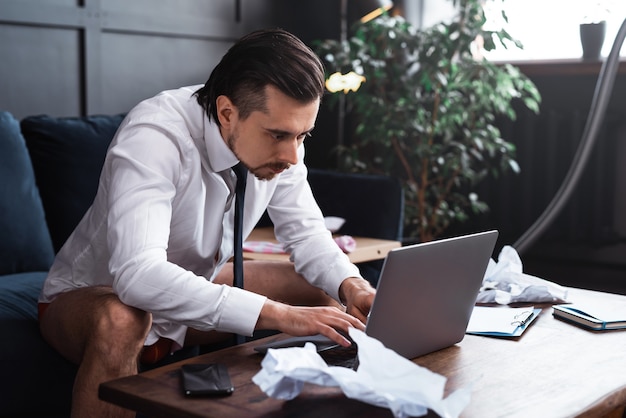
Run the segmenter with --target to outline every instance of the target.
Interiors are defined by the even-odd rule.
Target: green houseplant
[[[506,170],[520,171],[515,156],[515,146],[503,139],[496,125],[497,117],[515,118],[514,102],[519,101],[532,110],[538,112],[540,96],[533,83],[512,65],[498,65],[476,56],[476,40],[482,40],[484,50],[494,49],[495,42],[520,44],[504,30],[490,31],[483,28],[486,19],[481,0],[452,0],[458,13],[452,21],[421,30],[417,29],[401,17],[385,14],[377,19],[352,26],[353,35],[344,42],[329,40],[316,42],[315,48],[325,62],[328,74],[354,72],[366,79],[357,91],[346,91],[347,111],[355,131],[349,143],[340,147],[340,170],[381,173],[401,178],[405,189],[405,236],[428,242],[440,235],[454,222],[464,221],[474,212],[488,209],[472,189],[488,175],[497,175]]]

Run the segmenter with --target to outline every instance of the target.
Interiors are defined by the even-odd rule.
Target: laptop
[[[376,295],[366,325],[366,334],[379,340],[388,348],[407,358],[412,359],[454,345],[463,339],[482,281],[499,233],[495,230],[437,240],[393,249],[386,256],[380,275]],[[313,342],[320,353],[338,345],[325,337],[319,336],[295,337],[254,347],[257,352],[264,352],[268,349],[303,345],[308,341]]]

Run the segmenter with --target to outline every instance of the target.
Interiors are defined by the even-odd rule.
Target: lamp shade
[[[358,20],[360,20],[364,22],[372,19],[380,15],[385,10],[390,10],[394,3],[390,0],[348,0],[348,7],[347,16],[349,24],[353,23]]]

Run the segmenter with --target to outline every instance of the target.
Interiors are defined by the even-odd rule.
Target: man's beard
[[[277,172],[286,170],[290,168],[290,164],[286,163],[276,162],[267,163],[257,167],[251,167],[244,161],[243,161],[235,150],[236,135],[236,131],[227,138],[227,143],[230,149],[244,165],[248,170],[251,173],[260,180],[271,180],[276,176]]]
[[[273,163],[268,163],[258,167],[252,168],[248,167],[249,172],[253,174],[257,178],[260,180],[272,180],[278,173],[276,172],[287,170],[290,166],[290,164],[280,163],[277,162]],[[244,165],[248,166],[244,162]]]

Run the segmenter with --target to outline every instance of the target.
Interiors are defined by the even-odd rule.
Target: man
[[[94,203],[57,256],[40,296],[40,321],[43,337],[66,358],[80,365],[75,382],[72,407],[74,416],[125,416],[128,412],[97,400],[97,388],[101,382],[136,373],[139,361],[153,362],[183,346],[210,343],[236,334],[249,335],[255,330],[279,330],[296,336],[320,333],[345,346],[350,344],[342,334],[350,327],[363,328],[375,291],[332,240],[306,181],[303,140],[312,132],[324,89],[323,68],[317,56],[296,37],[281,30],[257,31],[241,39],[227,52],[205,85],[166,91],[137,105],[123,121],[108,151]],[[233,286],[233,190],[236,179],[231,168],[240,162],[248,168],[243,231],[247,237],[267,207],[279,240],[283,242],[293,262],[245,262],[245,291]]]

